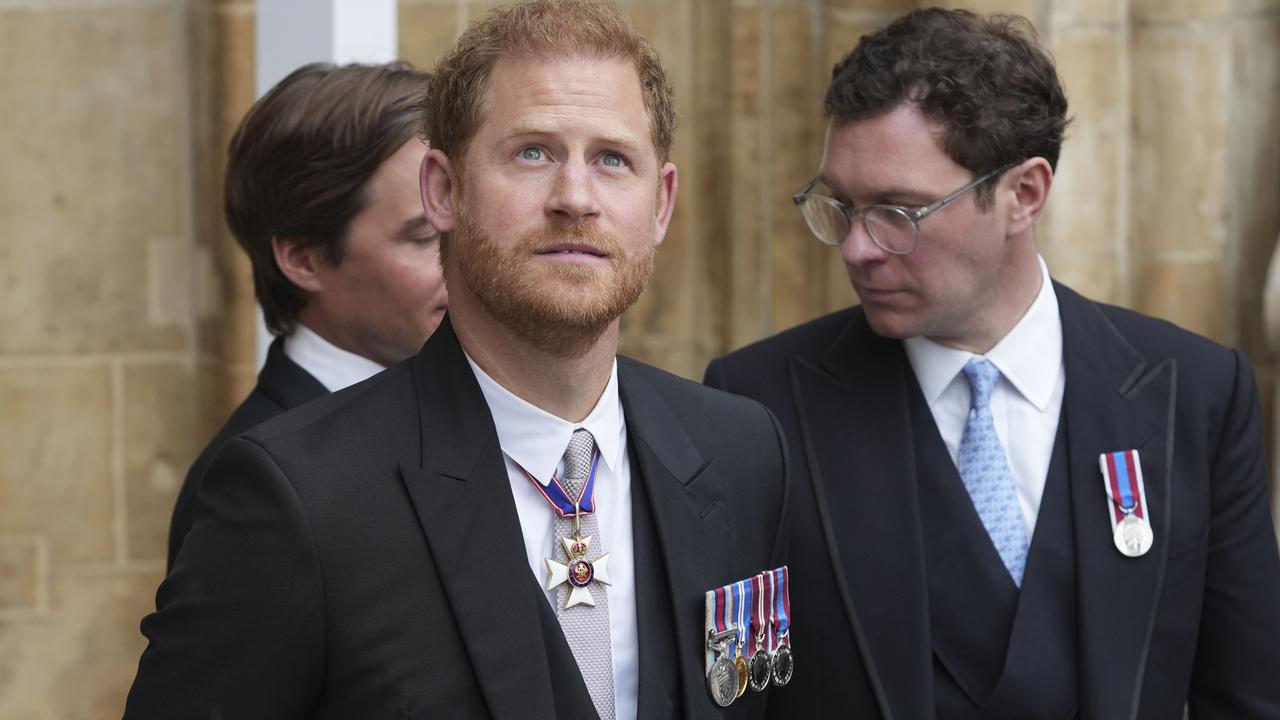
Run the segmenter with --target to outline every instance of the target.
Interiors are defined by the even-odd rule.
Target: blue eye
[[[541,149],[536,147],[526,147],[521,152],[522,159],[534,161],[542,159],[543,154]]]
[[[618,168],[619,167],[623,167],[624,162],[621,156],[615,153],[606,153],[603,158],[602,161],[606,166]]]

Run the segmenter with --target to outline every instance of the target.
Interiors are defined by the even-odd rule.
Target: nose
[[[847,266],[859,266],[876,262],[882,262],[888,258],[889,254],[877,245],[870,235],[860,217],[855,216],[850,224],[850,230],[841,243],[841,254]]]
[[[589,168],[582,162],[566,162],[557,171],[548,204],[548,212],[559,220],[574,223],[594,217],[599,211],[594,187]]]

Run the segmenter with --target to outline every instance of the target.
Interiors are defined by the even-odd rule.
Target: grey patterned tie
[[[614,691],[608,597],[605,586],[594,581],[588,588],[595,602],[594,606],[581,604],[565,608],[571,588],[567,582],[556,588],[556,611],[566,640],[576,660],[592,700],[602,720],[615,720]],[[576,429],[563,456],[564,473],[561,482],[571,499],[578,496],[590,472],[595,449],[594,437],[586,429]],[[587,559],[594,561],[606,552],[598,526],[597,513],[581,516],[579,530],[582,535],[591,538]],[[562,538],[573,537],[573,518],[561,518],[557,513],[554,525],[556,553],[563,554]]]

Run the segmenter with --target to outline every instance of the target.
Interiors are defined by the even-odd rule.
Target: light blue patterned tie
[[[1017,586],[1021,586],[1029,545],[1008,460],[995,429],[990,403],[992,393],[1000,378],[1000,370],[988,361],[974,358],[962,369],[971,389],[971,401],[957,458],[958,470],[975,508],[997,551]]]

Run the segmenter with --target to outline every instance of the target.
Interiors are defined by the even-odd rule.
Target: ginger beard
[[[484,310],[526,342],[546,352],[564,356],[578,355],[590,348],[611,323],[636,302],[651,276],[656,248],[652,243],[640,251],[628,252],[620,238],[590,223],[549,227],[523,234],[514,244],[505,247],[478,230],[464,200],[459,203],[457,228],[442,246],[442,255],[455,257],[460,279]],[[607,255],[608,264],[579,265],[566,263],[538,262],[534,257],[540,249],[562,244],[586,244]]]

